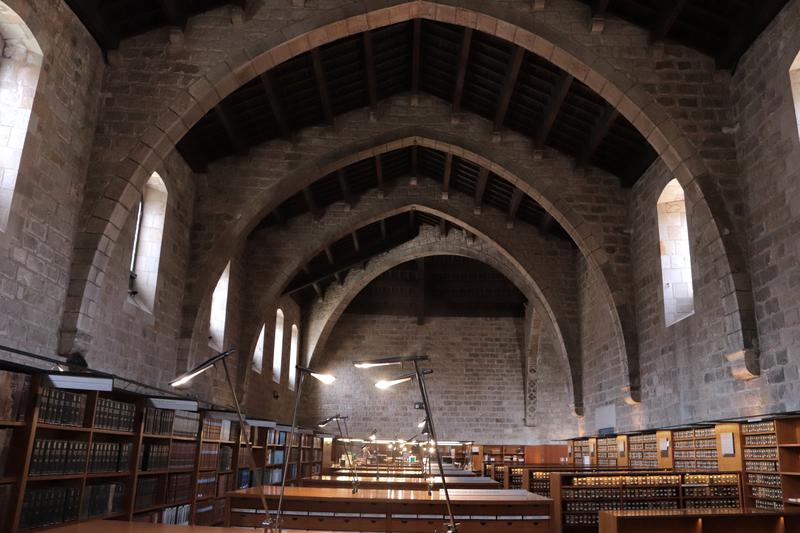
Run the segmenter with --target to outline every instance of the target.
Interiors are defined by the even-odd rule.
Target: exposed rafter
[[[585,165],[592,157],[602,142],[618,115],[618,110],[612,106],[608,105],[602,116],[596,123],[589,136],[587,144],[584,146],[578,159],[579,166]]]
[[[474,199],[476,211],[480,211],[482,205],[485,192],[488,181],[489,174],[489,170],[485,167],[481,167],[478,177],[476,185],[475,195]]]
[[[498,131],[502,128],[511,99],[525,54],[525,49],[519,46],[516,46],[509,62],[503,87],[500,96],[494,119],[494,130]]]
[[[507,219],[507,225],[509,228],[513,227],[520,206],[524,195],[523,191],[515,186],[509,206],[509,209]]]
[[[184,30],[188,19],[188,15],[186,11],[186,3],[182,0],[158,0],[160,8],[165,15],[171,25]]]
[[[655,25],[651,31],[650,38],[651,42],[656,42],[665,38],[674,24],[685,5],[688,0],[659,0],[658,5],[658,16]]]
[[[352,208],[355,204],[354,200],[351,194],[345,171],[342,169],[337,170],[337,177],[344,202]]]
[[[412,92],[418,93],[419,91],[421,64],[421,35],[422,31],[421,24],[421,19],[414,19],[413,24],[412,49],[412,59],[411,82]]]
[[[385,179],[384,181],[383,172],[382,158],[381,154],[376,154],[375,159],[375,167],[377,182],[379,193],[382,196],[386,194]]]
[[[377,105],[377,80],[375,68],[375,56],[373,40],[371,30],[366,30],[363,35],[363,45],[366,68],[367,90],[370,108],[374,110]]]
[[[561,109],[563,103],[568,93],[574,78],[570,74],[563,72],[560,76],[550,95],[545,111],[544,115],[534,137],[533,143],[535,149],[542,149]]]
[[[309,210],[312,214],[313,219],[318,221],[321,217],[321,211],[314,197],[313,193],[309,187],[305,187],[302,192],[307,205]]]
[[[467,66],[469,61],[472,38],[473,30],[465,27],[462,39],[458,62],[456,79],[452,105],[453,112],[456,113],[460,111],[461,103],[463,96]]]
[[[358,235],[356,231],[355,231],[351,234],[353,246],[357,254],[360,252],[360,243]]]
[[[224,130],[229,141],[237,153],[242,154],[246,153],[248,148],[247,145],[241,137],[234,123],[231,115],[228,111],[225,102],[221,101],[214,107],[214,111]]]
[[[311,56],[314,74],[326,121],[329,125],[334,123],[334,117],[324,69],[320,53],[319,48],[315,48],[311,50]]]
[[[336,262],[330,246],[325,246],[324,248],[324,252],[328,261],[330,265],[334,265],[335,263]]]
[[[450,182],[452,174],[453,160],[453,155],[448,152],[445,158],[445,162],[443,176],[442,194],[442,198],[445,199],[449,198],[449,194]]]
[[[291,136],[291,128],[287,119],[273,81],[272,75],[269,71],[260,75],[260,79],[268,99],[272,112],[275,117],[281,131],[282,137],[289,139]]]

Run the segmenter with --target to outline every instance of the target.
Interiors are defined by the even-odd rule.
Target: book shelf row
[[[665,469],[681,472],[689,471],[710,472],[730,471],[742,473],[742,502],[745,507],[769,510],[800,510],[800,417],[779,417],[779,418],[738,423],[721,423],[712,426],[650,432],[637,435],[578,439],[569,442],[569,463],[576,467],[604,468],[602,467]]]
[[[47,387],[41,375],[0,370],[0,388],[4,391],[0,409],[0,530],[14,533],[98,518],[107,518],[177,524],[219,525],[225,513],[224,494],[230,490],[252,486],[255,482],[280,483],[285,461],[290,461],[287,481],[321,471],[322,439],[303,429],[293,446],[287,446],[290,428],[262,420],[243,433],[231,413],[213,411],[193,412],[158,409],[150,406],[147,398],[126,392],[68,391]],[[247,453],[246,438],[252,442],[256,469],[254,473]]]

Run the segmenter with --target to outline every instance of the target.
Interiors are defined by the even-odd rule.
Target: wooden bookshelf
[[[745,477],[745,496],[748,506],[759,509],[800,511],[800,417],[769,420],[743,424],[741,428]]]
[[[675,470],[699,470],[718,471],[719,467],[716,432],[714,427],[694,428],[673,431],[673,446],[674,466]]]

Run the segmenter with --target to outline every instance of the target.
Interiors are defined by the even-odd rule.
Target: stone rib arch
[[[398,193],[382,199],[374,192],[353,210],[346,210],[344,204],[336,204],[323,231],[304,236],[301,249],[285,243],[299,240],[285,237],[305,228],[309,222],[309,216],[300,217],[279,234],[266,233],[265,239],[253,243],[251,248],[258,251],[271,250],[269,254],[259,257],[259,261],[249,258],[248,265],[259,274],[249,279],[250,293],[260,295],[248,303],[245,315],[251,317],[242,327],[241,343],[243,362],[252,353],[260,326],[269,316],[275,303],[291,280],[302,270],[302,266],[332,243],[359,228],[388,217],[414,209],[435,215],[463,228],[478,236],[482,242],[490,244],[494,253],[514,269],[516,279],[527,288],[523,292],[539,303],[540,310],[551,322],[558,338],[559,350],[570,372],[572,392],[578,409],[582,403],[581,357],[576,342],[577,332],[573,326],[575,312],[564,307],[562,289],[551,279],[543,278],[542,271],[551,271],[557,276],[569,279],[568,269],[574,264],[575,249],[558,239],[541,237],[535,228],[515,229],[525,235],[525,246],[511,238],[512,234],[506,229],[504,213],[488,208],[480,215],[474,214],[470,198],[457,192],[446,201],[436,197],[438,183],[427,178],[419,178],[417,186],[404,186]],[[564,259],[553,259],[559,248],[572,251]],[[198,320],[197,325],[202,329],[203,320]],[[240,380],[246,382],[247,377],[241,375]],[[505,235],[498,232],[499,227]]]
[[[587,223],[578,212],[571,208],[569,199],[559,195],[559,181],[543,172],[535,173],[519,165],[510,158],[494,161],[482,156],[480,143],[466,141],[422,128],[405,128],[349,145],[341,146],[334,152],[318,160],[306,161],[272,187],[252,197],[232,226],[238,229],[226,232],[209,254],[211,258],[229,257],[232,244],[241,241],[258,222],[283,201],[323,176],[355,162],[400,148],[416,145],[428,147],[456,155],[490,170],[519,188],[545,208],[568,232],[592,266],[600,272],[612,326],[619,334],[620,352],[625,354],[623,365],[628,389],[624,393],[631,393],[638,400],[638,347],[632,310],[626,300],[626,290],[600,243],[601,229]],[[202,317],[207,314],[209,294],[207,290],[217,270],[213,267],[199,269],[203,276],[186,296],[184,306],[184,323],[182,336],[186,338],[202,338]],[[384,202],[390,201],[390,194]]]
[[[350,272],[342,285],[333,285],[326,291],[324,301],[312,306],[306,323],[304,339],[304,348],[312,363],[317,356],[316,365],[324,369],[324,361],[320,363],[319,357],[323,352],[328,339],[342,314],[358,293],[377,277],[399,264],[419,258],[446,255],[455,255],[480,261],[494,268],[504,275],[522,291],[537,311],[541,311],[541,303],[531,289],[531,280],[501,256],[496,255],[490,244],[482,240],[470,242],[463,233],[452,232],[446,236],[440,236],[434,228],[423,228],[418,237],[372,259],[365,269]],[[562,361],[561,365],[566,378],[566,385],[570,399],[577,401],[571,406],[575,415],[579,416],[583,415],[582,405],[576,397],[568,361]],[[552,323],[549,325],[558,332],[559,325]],[[543,311],[545,317],[548,317],[547,311]]]
[[[709,230],[717,236],[719,281],[724,290],[729,328],[727,351],[737,354],[736,363],[753,375],[758,374],[758,363],[753,300],[745,260],[721,191],[697,149],[667,112],[645,89],[590,49],[533,16],[520,16],[493,2],[485,2],[477,9],[468,9],[429,0],[395,1],[392,6],[370,11],[362,2],[353,2],[291,25],[269,39],[230,54],[166,105],[156,125],[146,128],[122,162],[117,164],[96,208],[79,236],[70,276],[70,299],[65,310],[62,331],[91,340],[95,303],[108,261],[122,226],[151,167],[174,149],[174,145],[204,114],[238,86],[291,57],[317,46],[357,32],[415,18],[423,18],[475,28],[516,44],[551,61],[600,94],[636,127],[650,142],[687,191],[687,195],[710,213]],[[624,292],[614,293],[616,306],[627,317],[632,314]],[[637,344],[631,316],[622,321],[631,326],[623,329],[626,345]],[[632,384],[634,397],[638,397],[638,384]]]

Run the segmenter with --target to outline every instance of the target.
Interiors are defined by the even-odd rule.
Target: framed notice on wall
[[[735,448],[733,434],[732,432],[721,432],[720,436],[722,457],[735,457]]]

